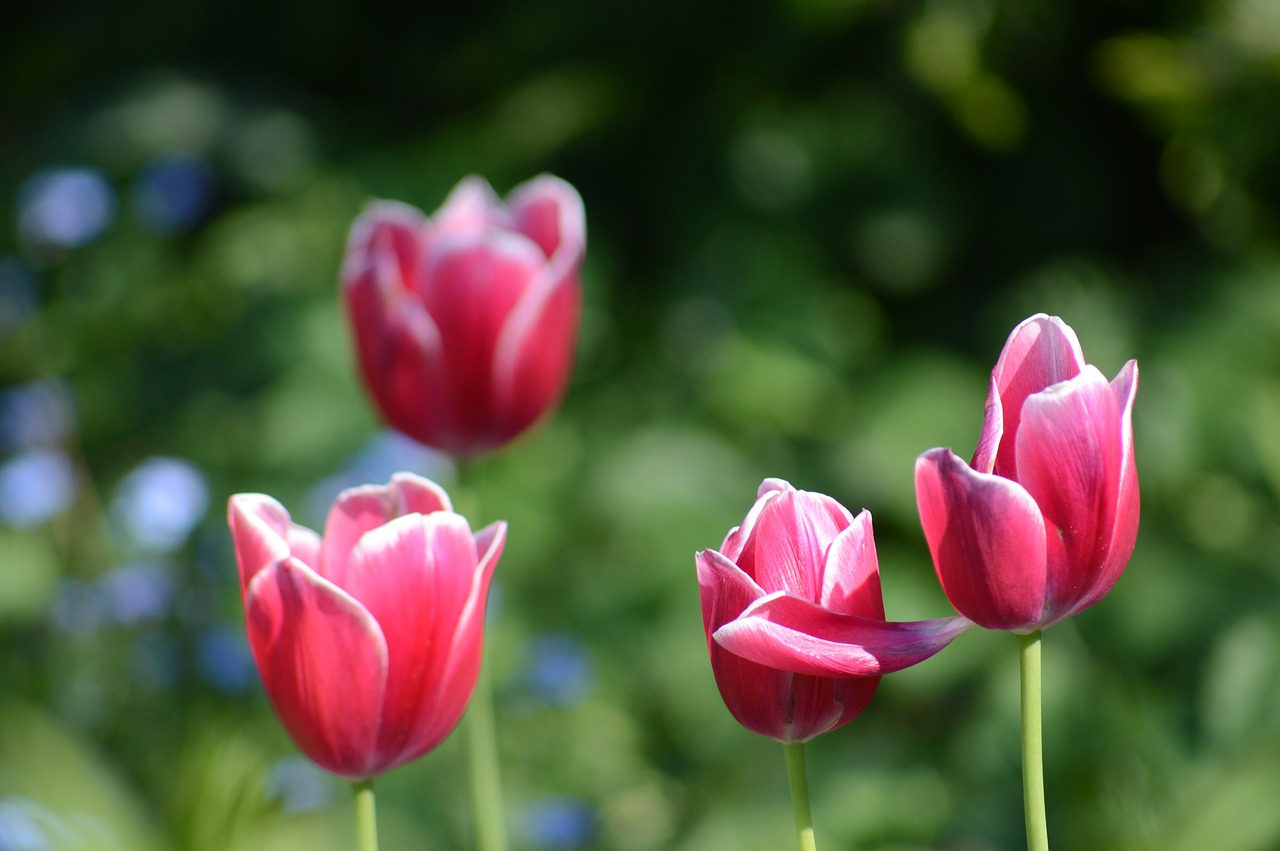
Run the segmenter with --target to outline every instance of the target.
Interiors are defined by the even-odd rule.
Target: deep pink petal
[[[1056,383],[1073,378],[1083,369],[1085,362],[1078,340],[1073,330],[1059,318],[1038,314],[1021,322],[1012,332],[992,373],[993,386],[998,387],[1003,427],[994,469],[995,474],[1020,481],[1015,448],[1016,437],[1022,417],[1022,407],[1028,397]],[[976,463],[975,468],[987,472]]]
[[[523,183],[509,192],[508,199],[514,228],[528,236],[539,245],[548,258],[560,252],[580,256],[585,245],[586,235],[584,206],[581,197],[574,187],[560,178],[544,174]]]
[[[819,601],[822,606],[835,612],[884,620],[884,609],[871,516],[868,511],[862,510],[853,520],[852,524],[838,535],[828,548],[822,577],[823,585]]]
[[[439,435],[447,432],[448,424],[443,415],[448,410],[439,403],[445,391],[442,339],[438,328],[417,294],[404,291],[394,264],[383,253],[361,266],[353,264],[344,278],[343,294],[348,322],[364,383],[383,418],[395,428],[424,443],[435,446]]]
[[[494,397],[496,439],[504,442],[521,433],[557,404],[563,395],[573,368],[581,306],[581,290],[575,274],[557,279],[551,279],[545,271],[532,280],[507,319],[496,342],[493,365]]]
[[[516,304],[544,263],[540,250],[528,238],[512,232],[497,230],[441,237],[427,270],[427,288],[424,302],[441,333],[443,352],[443,371],[448,389],[445,404],[452,418],[447,450],[469,454],[503,442],[494,435],[494,357],[500,334]]]
[[[510,216],[488,182],[482,177],[472,175],[463,179],[453,188],[442,206],[431,218],[428,252],[434,251],[436,242],[440,237],[462,233],[473,233],[498,228],[510,228]]]
[[[474,545],[482,554],[463,608],[451,636],[451,641],[444,655],[443,666],[437,678],[437,692],[426,708],[420,730],[410,743],[407,752],[410,758],[434,748],[455,728],[462,716],[473,692],[481,664],[487,599],[493,573],[505,544],[507,527],[505,522],[497,522],[477,532]]]
[[[245,599],[249,643],[272,706],[298,747],[311,759],[328,770],[353,780],[362,780],[382,770],[373,757],[382,711],[388,664],[387,648],[377,623],[359,603],[301,563],[287,558],[259,571],[250,584]]]
[[[778,494],[787,491],[794,490],[791,485],[782,479],[766,478],[758,489],[756,501],[752,506],[742,524],[732,528],[726,537],[719,551],[736,563],[749,575],[754,576],[754,565],[751,559],[745,565],[741,559],[745,545],[765,505]]]
[[[1136,512],[1126,506],[1124,518],[1118,514],[1123,483],[1128,501],[1136,500],[1136,472],[1132,466],[1131,429],[1123,407],[1131,401],[1135,387],[1130,381],[1126,401],[1118,398],[1115,390],[1093,366],[1087,366],[1077,378],[1053,386],[1027,400],[1018,441],[1018,463],[1023,484],[1042,510],[1048,531],[1049,550],[1047,595],[1051,622],[1081,609],[1086,600],[1097,601],[1115,584],[1132,549],[1132,541],[1116,541],[1117,529],[1127,537],[1136,536]]]
[[[827,496],[804,491],[783,491],[768,501],[759,515],[744,552],[751,552],[754,559],[754,580],[768,592],[785,590],[815,602],[821,599],[823,588],[822,568],[825,563],[827,550],[836,536],[852,523],[852,516],[839,503]]]
[[[388,263],[391,277],[397,290],[415,290],[421,260],[422,242],[426,220],[420,210],[401,202],[379,200],[369,203],[353,223],[349,233],[341,276],[345,285],[369,266]]]
[[[242,594],[246,593],[249,584],[255,575],[269,565],[290,555],[289,537],[293,526],[288,512],[273,498],[260,494],[238,494],[231,497],[228,504],[228,521],[239,570]]]
[[[988,629],[1027,629],[1039,623],[1044,615],[1046,584],[1046,546],[1044,521],[1034,499],[1018,483],[975,471],[948,449],[935,449],[921,455],[916,464],[916,491],[921,522],[941,585],[953,606],[962,614]]]
[[[935,654],[973,624],[963,616],[912,622],[892,622],[834,612],[805,600],[780,592],[757,600],[741,616],[718,629],[713,635],[714,641],[730,652],[756,663],[813,677],[862,677],[883,675],[917,664]]]
[[[712,634],[724,624],[733,620],[753,601],[763,595],[763,591],[741,570],[718,551],[704,550],[695,555],[704,624],[713,674],[724,703],[736,720],[748,729],[771,738],[786,736],[794,675],[749,661],[726,650],[712,639]]]
[[[979,472],[992,473],[995,467],[997,455],[1004,431],[1003,407],[995,377],[991,379],[984,411],[984,423],[974,455],[970,465]]]

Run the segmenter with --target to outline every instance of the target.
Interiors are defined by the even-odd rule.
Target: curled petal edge
[[[890,622],[836,613],[799,598],[780,592],[759,599],[747,608],[740,617],[724,625],[714,633],[714,640],[725,649],[752,662],[802,675],[833,677],[866,677],[887,674],[915,665],[933,656],[974,624],[962,616],[910,622]]]

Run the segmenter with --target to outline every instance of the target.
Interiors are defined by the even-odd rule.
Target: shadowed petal
[[[1046,584],[1046,546],[1044,521],[1035,500],[1019,484],[1000,477],[976,472],[948,449],[935,449],[921,455],[916,464],[916,491],[921,522],[941,585],[953,606],[962,614],[988,629],[1020,629],[1039,623],[1044,613]]]
[[[796,597],[780,592],[757,600],[740,617],[714,632],[714,640],[728,651],[756,663],[814,677],[862,677],[883,675],[914,665],[934,655],[973,624],[963,616],[912,622],[894,622],[837,613]]]
[[[295,559],[284,559],[259,572],[250,584],[245,600],[248,640],[272,705],[296,745],[313,761],[330,771],[353,780],[362,780],[380,769],[373,761],[374,745],[378,732],[387,677],[387,647],[377,623],[359,603]]]
[[[584,207],[581,197],[575,188],[560,178],[545,174],[534,178],[514,188],[507,196],[514,228],[528,236],[541,247],[547,258],[563,253],[575,258],[582,254],[586,239],[586,231]]]
[[[721,625],[734,619],[752,602],[763,594],[759,587],[735,565],[714,549],[697,552],[696,561],[704,624],[713,674],[724,703],[736,720],[748,729],[771,738],[786,736],[792,685],[795,678],[790,673],[751,662],[726,650],[710,636]]]

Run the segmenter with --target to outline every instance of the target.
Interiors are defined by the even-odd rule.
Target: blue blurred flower
[[[256,667],[245,636],[243,629],[225,624],[218,624],[206,628],[198,635],[196,649],[197,672],[208,682],[221,691],[231,693],[242,693],[253,687],[258,681]]]
[[[14,797],[0,799],[0,851],[43,851],[53,848],[45,830],[39,822],[44,819],[44,815],[32,801]]]
[[[304,757],[290,756],[276,761],[268,770],[266,778],[266,792],[268,799],[280,801],[284,813],[301,813],[319,810],[329,805],[334,799],[335,785],[334,777],[328,774]]]
[[[537,699],[552,706],[568,706],[582,699],[589,690],[593,680],[592,668],[585,648],[581,642],[570,636],[562,634],[540,636],[531,642],[531,659],[519,677]]]
[[[83,245],[97,238],[110,224],[115,214],[115,198],[110,186],[100,172],[86,167],[51,168],[28,179],[19,192],[18,213],[20,232],[28,247],[37,251],[48,248],[72,248]]]
[[[161,233],[174,233],[188,229],[202,220],[212,205],[215,182],[213,170],[203,159],[189,155],[176,155],[154,160],[141,172],[134,187],[133,198],[138,215],[144,226]]]
[[[580,799],[565,797],[549,797],[529,804],[524,808],[519,825],[525,844],[535,848],[566,849],[586,847],[593,843],[598,831],[598,823],[594,808],[587,802]]]
[[[0,391],[0,450],[12,451],[59,444],[71,434],[74,424],[70,394],[63,380],[51,378],[37,381]]]
[[[117,486],[111,512],[132,542],[150,551],[169,552],[181,546],[204,515],[208,506],[208,488],[204,477],[194,465],[181,459],[152,456],[127,475]]]
[[[97,584],[103,613],[118,624],[131,624],[162,619],[168,614],[175,596],[176,584],[172,576],[163,565],[151,563],[131,563],[116,568],[99,580]]]
[[[63,452],[47,449],[38,449],[18,455],[0,467],[0,521],[13,526],[26,527],[39,525],[62,513],[72,502],[76,489],[76,470],[70,459]]]

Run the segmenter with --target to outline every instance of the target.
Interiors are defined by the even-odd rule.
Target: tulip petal
[[[953,606],[963,615],[988,629],[1022,629],[1039,623],[1044,613],[1046,584],[1046,546],[1044,521],[1035,500],[1017,482],[975,471],[948,449],[934,449],[921,455],[916,464],[916,492],[921,522],[941,585]]]
[[[822,599],[823,581],[819,567],[825,563],[827,550],[833,540],[854,520],[846,509],[828,496],[804,491],[790,490],[782,492],[767,502],[759,516],[739,562],[763,589],[770,592],[784,590],[813,601]],[[746,568],[744,563],[749,552],[755,561],[752,569]]]
[[[431,737],[417,739],[415,747],[420,753],[433,747],[453,730],[461,719],[475,687],[482,660],[484,628],[489,590],[493,573],[505,546],[507,527],[506,522],[496,522],[476,533],[474,546],[482,555],[472,578],[466,601],[453,630],[438,679],[438,697],[428,707],[429,717],[424,723],[424,730],[431,731]]]
[[[443,353],[442,369],[446,381],[451,434],[448,445],[464,452],[482,451],[513,436],[499,432],[494,423],[494,358],[499,339],[514,307],[545,262],[540,249],[527,237],[510,231],[490,230],[484,232],[445,234],[436,241],[428,260],[424,305],[440,330]]]
[[[470,175],[462,180],[453,188],[443,204],[431,218],[430,238],[433,242],[437,236],[462,232],[483,231],[495,226],[509,227],[509,218],[505,208],[487,180],[477,175]]]
[[[1130,407],[1135,386],[1129,380],[1126,400],[1117,399],[1116,391],[1093,366],[1087,366],[1078,377],[1052,386],[1027,399],[1017,443],[1021,481],[1042,510],[1048,530],[1048,623],[1080,610],[1087,599],[1096,602],[1115,584],[1132,549],[1132,542],[1116,541],[1118,521],[1129,524],[1119,530],[1131,538],[1136,536],[1136,506],[1121,517],[1117,511],[1123,483],[1127,499],[1136,500],[1136,473],[1132,466],[1131,436],[1124,407]]]
[[[756,600],[741,616],[714,631],[714,642],[735,655],[762,665],[814,677],[866,677],[887,674],[915,665],[940,651],[974,623],[961,616],[913,622],[891,622],[835,612],[781,591]]]
[[[749,730],[774,738],[786,734],[789,712],[789,698],[794,679],[791,673],[757,664],[730,652],[711,638],[714,632],[733,620],[764,593],[749,576],[718,551],[704,550],[697,553],[696,560],[704,625],[713,674],[724,703],[736,720]]]
[[[495,413],[499,419],[498,431],[506,438],[521,432],[557,403],[564,391],[573,368],[581,306],[581,290],[577,280],[576,266],[557,278],[552,278],[548,266],[532,280],[510,314],[496,341],[493,357],[493,390]]]
[[[508,203],[515,229],[526,235],[539,245],[548,258],[564,253],[579,259],[587,238],[583,202],[577,190],[567,182],[551,175],[543,174],[517,186],[508,195]]]
[[[228,506],[228,522],[238,564],[242,594],[246,593],[249,585],[255,575],[269,565],[290,555],[289,539],[293,525],[287,511],[273,498],[260,494],[237,494],[230,498]]]
[[[835,612],[884,620],[884,611],[878,564],[870,513],[864,509],[853,520],[851,525],[840,533],[831,544],[826,555],[822,578],[823,585],[819,601],[822,606]]]
[[[435,730],[425,730],[420,720],[429,701],[441,699],[437,680],[445,665],[445,656],[472,585],[477,562],[475,542],[465,519],[456,514],[439,512],[428,515],[412,514],[398,517],[364,534],[351,552],[345,589],[369,611],[382,630],[388,650],[388,672],[382,724],[378,739],[378,762],[389,767],[419,755],[414,738],[433,735]]]
[[[394,427],[421,442],[436,446],[442,427],[435,405],[427,401],[443,399],[446,384],[442,371],[443,345],[439,329],[421,301],[419,281],[404,281],[402,269],[385,253],[365,257],[363,262],[351,262],[345,267],[342,287],[349,327],[364,383],[383,417]]]
[[[761,512],[769,501],[778,493],[794,489],[787,481],[775,478],[766,478],[758,489],[756,502],[752,506],[742,524],[731,529],[727,535],[720,549],[721,553],[741,567],[740,557]],[[753,572],[754,564],[744,568],[750,576]]]
[[[382,258],[391,261],[393,268],[392,279],[405,289],[413,289],[421,259],[421,241],[426,220],[420,210],[401,202],[378,200],[368,204],[352,225],[348,238],[341,278],[344,282],[355,278],[363,270],[380,262]]]
[[[307,756],[326,769],[353,780],[363,780],[380,770],[372,758],[381,718],[388,663],[387,645],[376,622],[358,602],[297,560],[287,558],[259,571],[250,584],[245,599],[248,639],[270,701],[290,736]]]
[[[1023,321],[1013,330],[1004,347],[992,374],[993,389],[998,388],[999,411],[1002,418],[1002,432],[993,472],[1004,477],[1021,481],[1021,475],[1016,466],[1015,438],[1021,421],[1023,404],[1028,397],[1056,383],[1073,378],[1083,369],[1085,362],[1079,342],[1073,329],[1057,317],[1038,314]],[[982,443],[988,441],[988,425],[984,429]],[[987,472],[976,462],[974,468]]]

